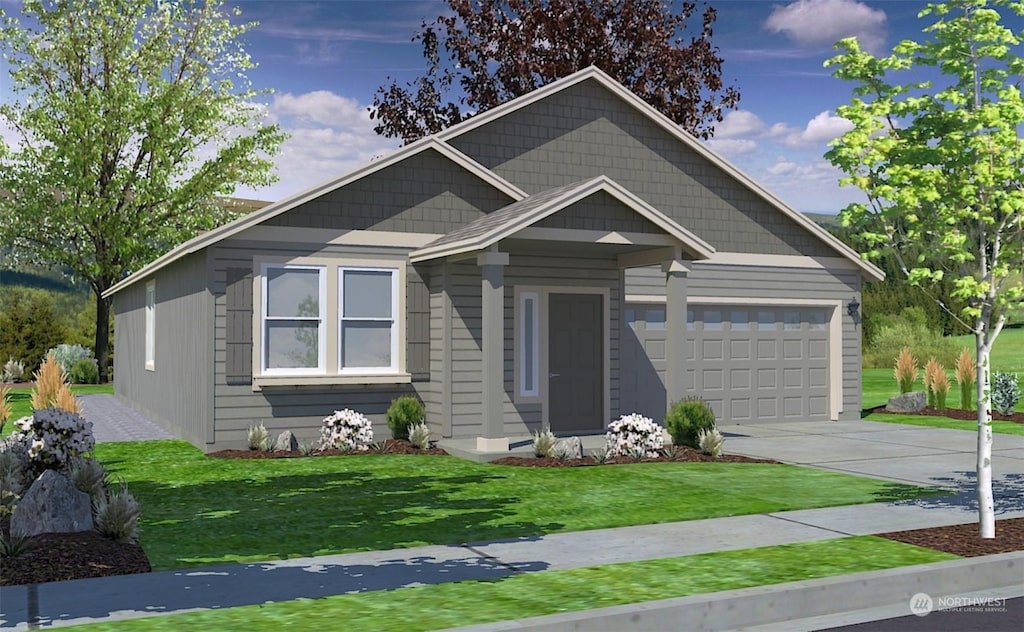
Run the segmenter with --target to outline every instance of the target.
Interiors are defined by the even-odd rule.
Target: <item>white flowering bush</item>
[[[657,457],[664,446],[663,428],[651,419],[636,413],[622,416],[609,424],[606,436],[607,447],[610,454],[617,456],[635,456],[642,453],[648,457]]]
[[[373,441],[372,423],[363,415],[348,408],[340,411],[336,411],[331,415],[325,418],[321,427],[320,450],[335,449],[346,451],[365,451]]]
[[[78,414],[55,408],[44,408],[34,412],[33,416],[20,419],[14,423],[20,432],[20,437],[28,447],[28,455],[29,465],[38,472],[47,469],[65,469],[71,459],[91,451],[95,444],[93,425]]]

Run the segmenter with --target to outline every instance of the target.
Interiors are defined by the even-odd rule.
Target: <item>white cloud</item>
[[[767,132],[767,136],[778,139],[783,145],[793,148],[807,148],[822,145],[838,137],[853,128],[853,124],[846,119],[835,115],[828,111],[823,111],[810,120],[803,129],[794,128],[783,123],[777,123],[771,126]]]
[[[864,49],[875,54],[881,54],[885,49],[887,16],[883,10],[875,9],[855,0],[798,0],[789,4],[775,8],[765,22],[765,28],[771,32],[784,34],[798,46],[811,48],[831,45],[845,37],[856,36]]]
[[[367,107],[356,100],[327,91],[316,91],[302,94],[285,93],[275,96],[267,108],[267,121],[278,123],[289,136],[274,159],[279,182],[267,188],[256,190],[241,188],[236,191],[237,196],[274,201],[303,190],[321,182],[338,176],[398,147],[399,141],[378,136],[373,130],[374,122],[370,119]]]
[[[706,141],[707,146],[719,154],[726,156],[733,156],[745,154],[754,151],[757,147],[757,142],[750,139],[726,139],[717,138],[717,133],[715,138]]]
[[[797,162],[793,159],[779,156],[774,163],[765,168],[751,171],[759,182],[796,209],[807,212],[836,213],[851,203],[865,201],[864,194],[854,187],[840,187],[838,182],[843,175],[841,171],[823,159],[818,158],[803,162]]]
[[[783,157],[779,157],[775,163],[766,169],[767,173],[777,176],[780,176],[793,173],[799,169],[799,165],[796,163],[788,160]]]
[[[714,139],[730,139],[760,134],[766,127],[764,122],[755,114],[747,110],[735,110],[727,113],[722,122],[715,127]]]

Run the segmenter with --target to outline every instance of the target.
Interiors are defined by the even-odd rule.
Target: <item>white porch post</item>
[[[482,318],[481,336],[482,360],[482,435],[477,440],[477,449],[486,452],[508,451],[509,442],[504,432],[503,406],[504,398],[504,268],[509,262],[509,253],[490,251],[477,255],[477,264],[481,269],[481,296]]]
[[[687,395],[686,380],[686,363],[685,340],[688,333],[687,328],[687,275],[690,269],[682,260],[674,259],[663,263],[662,268],[666,275],[666,313],[667,343],[666,356],[667,360],[666,375],[666,410],[670,409],[671,405]]]

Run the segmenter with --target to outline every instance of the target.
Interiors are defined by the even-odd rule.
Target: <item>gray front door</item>
[[[548,395],[550,429],[555,433],[601,430],[604,426],[603,411],[603,324],[602,296],[589,294],[549,294],[549,382]]]

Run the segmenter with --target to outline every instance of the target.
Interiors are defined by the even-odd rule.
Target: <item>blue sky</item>
[[[836,212],[858,196],[857,192],[838,188],[839,175],[822,157],[829,140],[841,134],[849,124],[834,115],[835,107],[849,100],[851,86],[831,77],[821,63],[832,55],[831,43],[845,36],[857,36],[868,50],[883,54],[902,38],[920,39],[927,22],[916,17],[926,2],[912,1],[805,0],[787,1],[730,0],[711,3],[719,11],[713,40],[722,52],[725,80],[741,91],[740,109],[727,115],[710,146],[801,211]],[[316,2],[297,0],[234,0],[246,19],[260,22],[246,37],[246,49],[260,66],[249,74],[255,87],[275,90],[264,98],[269,116],[291,135],[277,159],[280,182],[263,190],[238,190],[238,196],[275,200],[337,175],[399,145],[395,140],[376,137],[366,111],[376,89],[390,76],[403,83],[420,75],[425,67],[419,44],[410,41],[423,20],[432,21],[447,8],[441,0],[339,0]],[[17,5],[9,0],[0,0],[7,10]],[[0,100],[11,93],[0,84]]]

